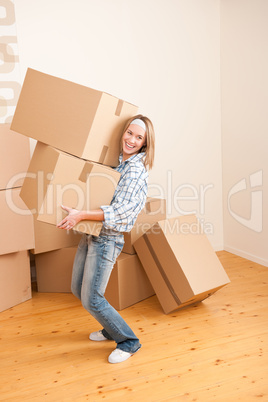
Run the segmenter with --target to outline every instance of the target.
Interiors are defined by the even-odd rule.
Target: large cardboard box
[[[54,292],[67,293],[71,292],[71,287],[72,269],[77,247],[70,247],[48,252],[42,253],[35,256],[36,275],[37,283],[37,288],[38,292]]]
[[[230,282],[226,273],[196,217],[193,215],[188,215],[161,221],[157,223],[133,244],[145,270],[165,313],[169,313],[174,310],[205,299]]]
[[[111,166],[117,166],[119,153],[119,141],[124,125],[128,118],[137,114],[138,107],[105,93],[28,68],[12,122],[11,129],[69,153],[85,159],[91,160]]]
[[[42,143],[38,142],[34,151],[25,180],[24,180],[20,195],[28,207],[36,217],[37,220],[55,225],[61,221],[67,213],[61,209],[61,204],[82,210],[96,209],[103,205],[109,205],[121,174],[109,167],[92,162],[89,162],[82,159],[63,152]],[[102,222],[84,220],[78,223],[73,229],[80,232],[98,235],[102,226]]]
[[[29,251],[33,254],[38,254],[60,249],[63,248],[74,247],[78,245],[80,241],[82,234],[76,231],[69,230],[69,231],[59,229],[55,226],[37,220],[34,214],[34,225],[35,247]]]
[[[123,250],[124,253],[135,254],[135,250],[133,246],[134,242],[152,226],[158,221],[166,219],[166,200],[158,198],[148,197],[145,206],[138,216],[138,217],[131,231],[124,233],[124,238],[125,242]]]
[[[34,234],[33,217],[23,201],[19,196],[21,187],[4,190],[0,190],[0,239],[1,237],[0,246],[0,255],[17,252],[19,251],[32,249],[35,245],[34,240]]]
[[[27,171],[30,160],[30,149],[29,138],[17,133],[10,130],[10,124],[0,124],[0,190],[4,189],[17,187],[21,186],[24,178]]]
[[[121,253],[118,258],[112,272],[106,289],[105,296],[109,303],[117,310],[121,310],[130,306],[155,294],[155,293],[141,264],[137,255],[132,255]]]
[[[16,305],[31,299],[31,283],[30,264],[29,251],[21,251],[19,252],[2,255],[0,257],[0,292],[1,296],[0,301],[0,311],[3,311]]]

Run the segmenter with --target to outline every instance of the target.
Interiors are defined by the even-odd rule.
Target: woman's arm
[[[118,185],[112,204],[100,206],[104,213],[104,223],[105,227],[121,232],[126,232],[130,231],[134,224],[138,215],[144,206],[146,201],[147,191],[147,182],[148,172],[141,172],[141,174],[135,172],[129,178],[127,174],[121,181],[120,188]]]
[[[62,205],[61,208],[68,212],[68,215],[58,224],[57,225],[58,228],[68,230],[72,229],[74,226],[82,220],[104,221],[104,213],[102,209],[99,209],[87,211],[81,211],[65,206]]]

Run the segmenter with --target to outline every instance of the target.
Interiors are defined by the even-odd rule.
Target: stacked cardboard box
[[[151,285],[138,257],[136,254],[132,255],[124,253],[121,253],[118,258],[112,273],[106,289],[105,296],[111,305],[117,310],[121,310],[139,302],[155,294],[154,290]]]
[[[61,208],[61,204],[80,209],[94,209],[102,205],[110,204],[114,191],[120,177],[119,173],[111,167],[118,165],[119,149],[119,139],[126,120],[137,113],[137,107],[129,103],[102,92],[33,70],[28,68],[11,126],[13,130],[38,140],[20,194],[28,208],[34,213],[35,229],[38,239],[43,238],[41,246],[37,245],[33,251],[36,256],[37,282],[40,291],[61,291],[66,288],[55,279],[55,275],[61,276],[60,258],[69,273],[71,265],[66,263],[66,256],[73,252],[81,237],[75,233],[85,233],[98,235],[103,223],[83,221],[69,233],[69,244],[63,242],[60,235],[67,232],[56,228],[56,224],[61,221],[66,214]],[[44,265],[55,267],[53,260],[57,261],[53,280],[49,268],[44,271]],[[49,227],[54,229],[53,234],[47,232]],[[68,284],[70,277],[66,271],[66,279]]]
[[[169,313],[176,309],[181,308],[205,299],[230,282],[226,273],[196,217],[193,215],[190,215],[159,221],[133,244],[153,287],[165,313]]]
[[[30,158],[30,152],[29,139],[17,133],[11,132],[9,124],[0,124],[0,131],[0,208],[1,212],[0,217],[0,291],[1,295],[0,306],[0,311],[2,311],[31,298],[30,260],[28,250],[34,247],[34,242],[33,219],[26,206],[19,196],[23,178],[27,169]]]
[[[158,221],[166,218],[166,200],[159,198],[148,197],[145,206],[139,215],[131,231],[124,234],[124,238],[125,242],[123,252],[129,254],[137,254],[133,246],[136,240],[144,234],[148,230]]]
[[[23,251],[6,254],[0,256],[0,282],[1,296],[0,311],[3,311],[16,305],[31,299],[32,296],[31,289],[30,260],[29,251],[25,250]]]
[[[67,214],[62,210],[61,205],[65,205],[80,209],[95,209],[102,205],[109,204],[120,176],[118,172],[111,168],[97,163],[87,161],[61,151],[45,144],[38,142],[29,166],[28,171],[21,190],[20,195],[28,207],[36,217],[37,221],[48,223],[56,226],[63,218]],[[82,221],[72,230],[84,233],[98,235],[102,226],[101,222]]]
[[[119,153],[118,144],[126,120],[137,113],[138,107],[106,93],[89,88],[66,80],[51,76],[29,68],[26,74],[21,92],[12,122],[11,129],[75,156],[110,166],[117,166]]]
[[[63,292],[67,293],[71,292],[71,280],[73,263],[76,253],[77,247],[69,247],[39,254],[35,256],[36,272],[37,281],[38,287],[38,292]]]

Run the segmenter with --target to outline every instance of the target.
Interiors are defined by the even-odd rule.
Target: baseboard
[[[221,251],[224,250],[223,244],[220,244],[216,245],[212,244],[212,246],[215,252]]]
[[[224,250],[239,256],[262,265],[266,267],[268,267],[268,260],[251,254],[246,252],[245,251],[234,248],[227,245],[224,245]]]

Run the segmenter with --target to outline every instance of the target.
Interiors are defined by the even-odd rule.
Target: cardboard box
[[[34,225],[35,247],[30,250],[33,255],[38,254],[60,249],[63,248],[74,247],[78,245],[80,241],[82,234],[76,231],[72,231],[60,230],[55,226],[37,220],[34,215]]]
[[[92,162],[87,162],[82,159],[63,152],[42,143],[38,142],[32,157],[27,174],[20,193],[21,198],[36,217],[37,220],[55,225],[61,221],[67,213],[61,209],[61,204],[82,210],[96,209],[103,205],[109,205],[121,174],[109,167]],[[102,222],[84,220],[78,223],[73,229],[80,232],[98,235],[102,227]]]
[[[30,149],[29,138],[17,133],[10,130],[10,124],[0,124],[0,190],[5,189],[17,187],[21,186],[24,178],[27,171],[30,160]]]
[[[205,234],[202,232],[202,228],[194,214],[166,220],[160,221],[135,242],[134,246],[165,313],[169,313],[174,310],[205,299],[230,282],[228,277],[218,258]]]
[[[38,292],[54,292],[67,293],[71,292],[71,283],[73,263],[76,253],[77,247],[71,247],[39,254],[35,256],[36,275],[37,281],[37,286]]]
[[[34,248],[34,234],[33,217],[23,201],[19,196],[21,188],[19,187],[0,191],[0,236],[1,240],[0,245],[0,255],[26,250]]]
[[[96,90],[62,79],[28,68],[11,125],[11,129],[71,154],[86,159],[112,166],[118,166],[119,142],[125,122],[132,116],[136,115],[138,107],[106,93]]]
[[[152,226],[158,221],[166,219],[166,200],[158,198],[148,197],[145,206],[139,215],[131,231],[124,233],[124,238],[125,242],[123,250],[124,253],[135,254],[135,250],[133,246],[134,242]]]
[[[105,296],[109,303],[117,310],[121,310],[130,306],[155,294],[155,293],[141,264],[137,255],[132,255],[121,253],[118,258],[112,272],[106,289]]]
[[[31,284],[30,263],[29,252],[25,251],[20,252],[7,254],[0,256],[0,292],[1,296],[0,301],[0,310],[1,312],[16,305],[31,299]]]

